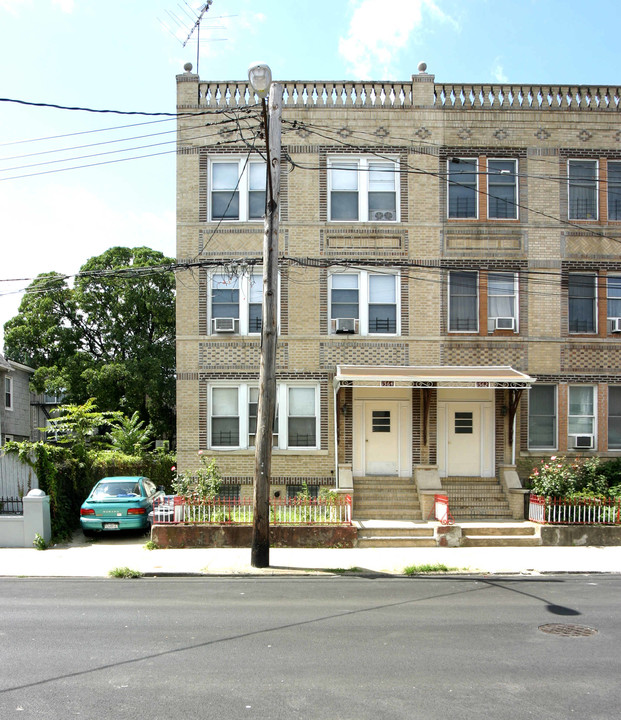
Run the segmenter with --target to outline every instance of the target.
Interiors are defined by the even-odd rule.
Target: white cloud
[[[73,12],[74,8],[74,0],[52,0],[52,6],[57,6],[63,13],[69,14]]]
[[[500,63],[500,58],[496,58],[493,63],[492,71],[492,75],[498,83],[508,83],[508,78],[504,71],[503,67]]]
[[[393,58],[409,44],[412,33],[423,26],[425,13],[442,22],[456,23],[438,7],[434,0],[383,0],[378,8],[377,0],[354,0],[354,9],[347,37],[341,37],[339,41],[339,51],[348,64],[348,71],[353,73],[357,78],[365,78],[390,75]]]
[[[30,0],[0,0],[0,10],[4,10],[13,15],[17,15],[19,9],[26,6],[30,4]]]

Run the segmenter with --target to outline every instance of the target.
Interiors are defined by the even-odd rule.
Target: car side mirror
[[[160,492],[164,492],[165,494],[165,487],[162,485],[161,484],[158,488],[159,493]]]

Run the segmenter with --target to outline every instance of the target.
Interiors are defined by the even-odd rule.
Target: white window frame
[[[358,309],[359,335],[364,336],[372,335],[373,337],[382,336],[401,336],[401,293],[400,272],[395,270],[364,269],[356,271],[332,271],[328,277],[328,304],[329,334],[335,334],[332,328],[332,277],[345,275],[356,276],[358,280]],[[395,300],[396,328],[394,332],[371,332],[369,328],[369,306],[375,303],[370,303],[370,280],[371,276],[389,276],[395,278]]]
[[[599,299],[598,286],[598,274],[590,272],[572,272],[568,274],[568,283],[567,312],[568,330],[571,335],[596,335],[598,332],[598,303]],[[571,299],[569,293],[569,281],[572,276],[575,277],[591,277],[593,280],[593,312],[594,330],[571,330],[571,314],[570,303]]]
[[[321,438],[321,411],[320,388],[319,383],[298,381],[277,383],[278,431],[278,443],[274,446],[275,450],[313,451],[320,448]],[[256,383],[222,381],[209,384],[208,389],[207,436],[208,449],[223,452],[229,452],[239,450],[253,450],[255,446],[250,444],[249,431],[249,411],[250,389],[258,387]],[[290,446],[288,438],[289,398],[289,389],[297,387],[304,388],[313,388],[315,395],[315,446]],[[213,395],[213,389],[237,389],[237,395],[239,431],[239,443],[235,446],[214,445],[212,441]]]
[[[606,277],[606,292],[607,314],[607,320],[611,320],[615,318],[621,317],[621,312],[617,315],[611,314],[609,311],[609,307],[610,301],[616,301],[621,303],[621,295],[611,297],[610,292],[611,283],[609,282],[613,280],[617,282],[621,290],[621,276],[612,274]]]
[[[512,220],[514,221],[519,219],[519,194],[518,171],[518,160],[513,158],[486,157],[487,167],[487,218],[491,221],[501,221]],[[514,169],[508,174],[513,178],[514,196],[514,215],[511,217],[491,217],[490,212],[490,202],[492,198],[490,192],[490,180],[493,174],[490,171],[490,164],[495,162],[512,163]],[[505,175],[507,172],[501,171],[500,175]]]
[[[234,450],[238,449],[242,446],[241,441],[244,436],[243,423],[243,414],[244,403],[242,398],[244,386],[233,383],[225,383],[221,384],[215,384],[209,387],[208,398],[209,413],[208,424],[208,444],[210,449],[225,450]],[[219,415],[214,416],[213,411],[214,407],[213,394],[214,390],[220,390],[223,389],[233,389],[237,391],[237,415],[232,417],[237,417],[238,421],[238,445],[217,445],[213,440],[213,432],[212,421],[214,417],[227,417]]]
[[[14,385],[13,378],[5,375],[4,390],[4,400],[5,410],[10,411],[14,411]]]
[[[600,215],[599,208],[599,160],[574,158],[567,161],[567,176],[568,180],[567,191],[567,200],[568,204],[567,208],[569,220],[588,221],[597,221]],[[582,217],[578,214],[572,214],[572,183],[576,183],[577,179],[571,177],[571,166],[575,164],[583,164],[581,165],[592,164],[595,168],[594,176],[595,212],[595,217]]]
[[[567,428],[568,436],[579,435],[588,435],[592,434],[594,439],[593,446],[593,450],[597,449],[597,415],[598,411],[597,404],[597,388],[593,385],[574,384],[568,385],[567,393]],[[589,388],[591,392],[593,413],[591,415],[575,414],[571,414],[571,392],[572,388]],[[570,428],[572,418],[587,418],[591,419],[591,432],[582,431],[578,433]]]
[[[621,221],[621,207],[617,212],[617,218],[611,218],[611,195],[615,195],[619,198],[619,202],[621,202],[621,181],[617,181],[611,182],[610,177],[610,165],[618,166],[619,171],[621,172],[621,161],[615,160],[609,160],[607,164],[607,180],[606,197],[608,216],[608,221],[617,222]]]
[[[250,217],[250,165],[266,165],[265,161],[256,157],[250,159],[246,156],[223,156],[209,158],[208,167],[208,216],[210,222],[240,222],[263,223],[263,217]],[[213,193],[218,191],[214,190],[213,173],[214,166],[219,164],[236,164],[238,181],[236,190],[239,194],[239,210],[237,218],[227,218],[213,217]]]
[[[250,318],[250,305],[256,303],[251,303],[251,294],[254,284],[258,282],[262,284],[263,270],[259,267],[250,272],[235,276],[230,276],[232,280],[237,278],[239,295],[238,306],[238,314],[236,330],[230,335],[243,335],[260,336],[261,329],[252,328]],[[228,278],[226,273],[214,271],[208,276],[208,335],[224,336],[228,333],[214,332],[214,317],[212,307],[213,301],[214,279],[223,275]],[[277,318],[277,326],[280,330],[280,273],[278,277]]]
[[[478,157],[453,157],[447,159],[447,173],[446,177],[447,183],[447,197],[446,206],[447,218],[453,220],[479,220],[479,205],[478,201],[480,189],[479,174],[479,161]],[[475,209],[475,214],[467,216],[451,215],[450,208],[450,199],[451,187],[460,184],[451,178],[451,163],[456,164],[464,162],[470,163],[474,162],[474,170],[472,171],[475,175],[475,197],[474,201]],[[458,163],[453,162],[458,160]]]
[[[611,415],[610,408],[610,389],[615,388],[621,390],[621,386],[612,384],[608,386],[607,403],[607,420],[608,428],[607,447],[609,451],[613,452],[617,452],[621,451],[621,444],[617,447],[611,447],[610,442],[610,418],[613,417],[617,418],[621,418],[621,413],[618,415]]]
[[[448,276],[447,291],[448,295],[447,302],[447,329],[449,333],[454,333],[479,334],[480,303],[480,276],[478,271],[460,270],[450,270]],[[476,328],[461,330],[451,328],[451,277],[456,273],[462,273],[465,272],[474,273],[476,276]]]
[[[558,429],[559,425],[558,410],[558,386],[553,384],[538,384],[529,390],[529,404],[527,422],[528,422],[527,435],[527,441],[529,450],[538,451],[556,450],[558,447]],[[531,408],[530,395],[535,387],[552,387],[554,391],[554,444],[550,446],[531,445],[530,438]]]
[[[487,296],[488,306],[488,331],[495,331],[495,321],[497,317],[508,317],[510,316],[492,315],[490,312],[490,297],[513,297],[514,301],[514,310],[513,314],[514,322],[514,334],[519,333],[519,274],[514,272],[496,271],[488,271],[487,275],[488,283],[488,292]],[[513,295],[491,295],[489,289],[490,288],[489,279],[491,275],[503,275],[513,278]]]
[[[327,163],[327,174],[328,218],[330,222],[343,223],[356,223],[360,222],[387,223],[391,224],[400,222],[400,167],[399,160],[391,156],[385,157],[357,155],[340,155],[328,157]],[[332,219],[332,170],[344,164],[357,164],[358,219]],[[394,173],[395,217],[391,219],[381,218],[377,219],[369,217],[370,170],[373,165],[381,165],[392,164]]]

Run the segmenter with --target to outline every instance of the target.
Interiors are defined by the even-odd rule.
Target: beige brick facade
[[[281,260],[277,377],[281,386],[280,439],[272,460],[273,486],[337,483],[338,463],[356,463],[355,435],[363,430],[352,409],[363,395],[341,387],[335,414],[333,381],[338,365],[389,366],[509,366],[555,388],[553,416],[540,420],[554,433],[550,447],[528,434],[528,392],[523,394],[517,414],[517,455],[573,451],[570,425],[594,436],[594,451],[606,455],[621,451],[621,440],[609,426],[609,415],[621,414],[621,408],[608,408],[608,386],[621,385],[621,333],[613,332],[607,310],[608,278],[621,277],[621,213],[609,205],[608,179],[621,172],[621,132],[618,89],[539,86],[518,87],[435,83],[435,77],[422,73],[403,83],[284,83],[280,250]],[[257,135],[259,114],[245,82],[205,83],[189,72],[178,76],[177,260],[189,266],[177,273],[178,466],[185,470],[195,466],[199,449],[214,455],[227,482],[238,483],[248,495],[255,457],[249,440],[251,391],[258,381],[260,336],[244,329],[241,315],[233,333],[213,332],[212,275],[220,274],[239,282],[238,306],[244,304],[242,278],[261,265],[263,223],[244,218],[221,220],[212,217],[212,162],[238,163],[240,183],[234,191],[251,194],[241,180],[250,159],[259,160],[264,143]],[[353,161],[394,163],[397,219],[336,221],[331,218],[331,163]],[[372,273],[395,276],[397,327],[385,333],[360,330],[352,335],[334,334],[331,310],[331,274],[346,269],[357,274],[360,287]],[[401,464],[399,474],[412,474],[416,464],[435,465],[441,445],[438,396],[423,404],[423,392],[415,386],[408,397],[411,418],[409,463]],[[292,448],[288,418],[289,388],[316,388],[316,435],[308,447]],[[596,172],[594,217],[577,217],[570,206],[569,161],[582,161]],[[493,469],[513,461],[506,414],[507,393],[490,385]],[[476,273],[476,315],[467,329],[451,328],[451,280],[461,273]],[[489,310],[498,277],[515,277],[514,329],[496,329]],[[457,158],[476,169],[475,208],[462,215],[451,204],[459,192],[447,177]],[[227,422],[214,409],[213,388],[233,389],[238,409]],[[569,410],[570,387],[593,387],[592,407],[582,406],[585,422],[576,424],[577,409]],[[515,211],[502,218],[495,209],[496,183],[505,181],[515,193]],[[571,277],[594,277],[594,296],[570,303]],[[239,433],[224,447],[212,441],[214,422]],[[593,308],[593,322],[580,332],[574,316]],[[359,296],[360,329],[372,301]],[[360,164],[358,198],[365,192],[365,166]],[[508,161],[515,171],[499,170],[499,161]],[[338,461],[335,455],[335,416],[337,421]]]

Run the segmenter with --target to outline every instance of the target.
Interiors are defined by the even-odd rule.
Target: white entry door
[[[447,408],[447,476],[481,476],[481,403],[448,403]]]
[[[370,475],[399,475],[399,436],[400,432],[399,415],[399,402],[365,401],[365,440],[364,444],[365,474]]]

